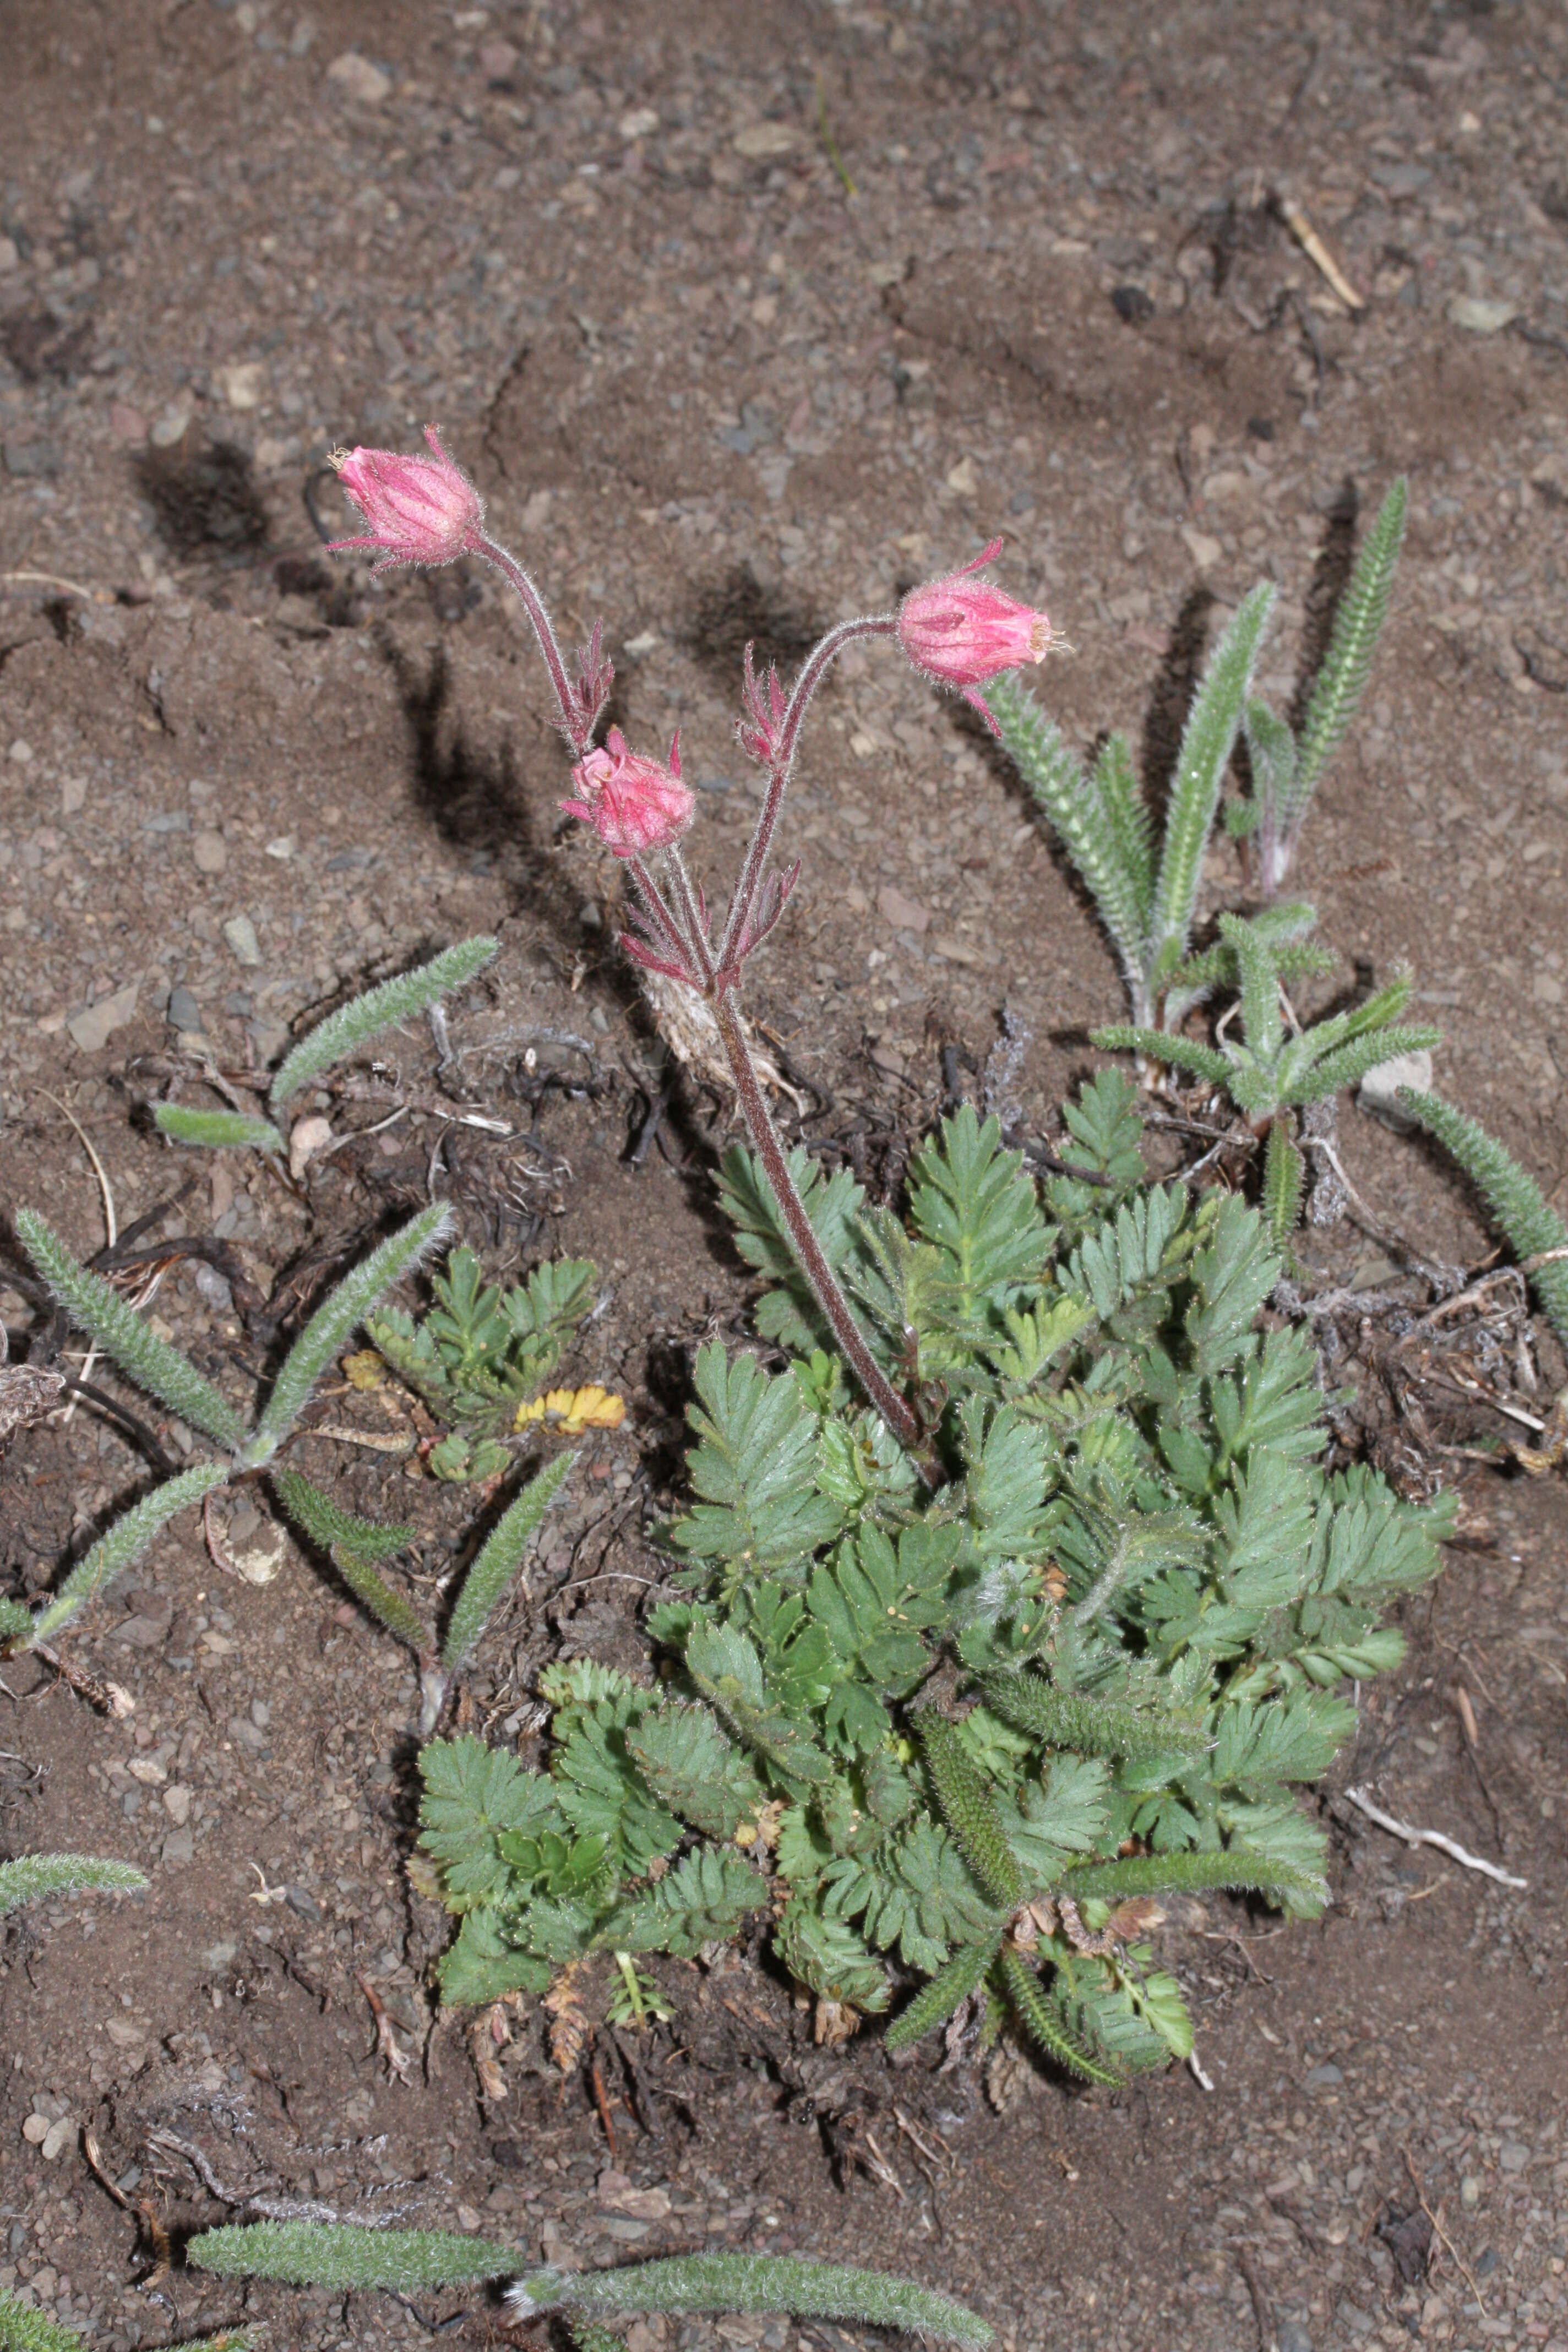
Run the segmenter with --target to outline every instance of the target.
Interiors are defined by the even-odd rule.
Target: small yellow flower
[[[626,1409],[624,1398],[595,1384],[588,1384],[575,1391],[554,1390],[519,1406],[513,1425],[518,1432],[534,1423],[543,1423],[561,1433],[574,1437],[587,1428],[616,1429],[624,1423]]]

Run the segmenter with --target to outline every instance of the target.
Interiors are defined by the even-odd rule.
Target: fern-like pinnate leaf
[[[1328,652],[1312,687],[1301,735],[1296,771],[1284,807],[1284,843],[1292,847],[1320,779],[1347,733],[1365,688],[1387,612],[1404,536],[1407,508],[1407,480],[1402,476],[1392,484],[1361,550],[1348,584],[1337,608]]]
[[[1146,959],[1151,979],[1156,981],[1187,951],[1204,855],[1213,826],[1224,777],[1242,722],[1256,662],[1274,606],[1275,590],[1264,582],[1243,601],[1215,647],[1187,719],[1169,795],[1160,866],[1152,908]]]
[[[387,1291],[439,1244],[450,1226],[452,1212],[443,1203],[422,1211],[379,1245],[339,1282],[300,1332],[276,1377],[268,1401],[243,1454],[248,1467],[259,1467],[269,1462],[305,1409],[314,1387],[364,1318]]]
[[[237,1447],[246,1434],[239,1414],[179,1351],[157,1335],[101,1276],[79,1264],[40,1215],[25,1208],[16,1217],[16,1234],[50,1294],[78,1327],[88,1333],[127,1377],[185,1422],[226,1448]]]
[[[419,1768],[425,1786],[420,1808],[421,1846],[440,1865],[450,1906],[463,1910],[504,1885],[511,1871],[500,1841],[539,1837],[565,1827],[553,1786],[547,1775],[523,1769],[512,1757],[468,1736],[428,1743],[420,1752]]]
[[[85,1606],[143,1556],[156,1538],[179,1512],[200,1503],[228,1481],[227,1465],[201,1461],[154,1489],[126,1511],[89,1549],[33,1622],[29,1633],[32,1642],[49,1641]]]
[[[635,1952],[662,1950],[686,1958],[694,1956],[706,1942],[728,1940],[748,1915],[766,1906],[768,1885],[732,1849],[710,1849],[691,1853],[645,1893],[626,1901],[606,1922],[599,1939],[605,1947]]]
[[[154,1108],[153,1119],[158,1130],[174,1143],[207,1149],[253,1149],[285,1156],[289,1145],[271,1120],[231,1111],[212,1111],[163,1102]]]
[[[1007,672],[989,682],[984,699],[1003,744],[1089,890],[1118,956],[1130,990],[1138,1001],[1145,982],[1145,959],[1152,910],[1148,837],[1139,830],[1136,789],[1124,743],[1116,753],[1108,750],[1089,778],[1016,672]]]
[[[992,2328],[970,2310],[937,2292],[890,2275],[791,2256],[761,2256],[724,2252],[690,2254],[617,2268],[574,2272],[546,2271],[526,2274],[508,2294],[512,2312],[524,2317],[556,2309],[611,2314],[732,2312],[878,2326],[982,2351],[994,2341]]]
[[[224,2226],[196,2234],[186,2245],[186,2258],[195,2268],[226,2277],[265,2279],[295,2285],[318,2285],[336,2290],[383,2291],[402,2294],[488,2281],[514,2273],[520,2266],[517,2247],[457,2233],[292,2221]]]
[[[26,1904],[80,1892],[134,1893],[144,1891],[149,1882],[142,1872],[131,1864],[116,1860],[69,1853],[47,1853],[24,1856],[0,1864],[0,1917]]]
[[[286,1057],[274,1076],[268,1098],[270,1108],[276,1115],[302,1086],[379,1035],[428,1010],[444,994],[473,980],[499,953],[499,940],[482,936],[459,942],[416,969],[396,976],[350,1000],[304,1037]]]
[[[626,1732],[626,1748],[653,1794],[677,1816],[710,1837],[729,1842],[743,1821],[755,1818],[764,1801],[764,1790],[748,1757],[732,1744],[710,1709],[704,1706],[673,1702],[648,1714]]]
[[[458,1672],[477,1645],[498,1602],[520,1568],[526,1548],[575,1463],[577,1454],[568,1452],[556,1458],[525,1485],[493,1530],[469,1569],[449,1620],[441,1652],[442,1664],[448,1675]]]
[[[1568,1249],[1568,1225],[1549,1205],[1536,1181],[1491,1135],[1439,1097],[1404,1087],[1399,1097],[1405,1108],[1450,1153],[1481,1195],[1492,1219],[1521,1260],[1545,1258],[1528,1276],[1563,1346],[1568,1349],[1568,1258],[1552,1255]]]
[[[688,1409],[688,1423],[700,1441],[690,1464],[691,1485],[700,1500],[672,1531],[675,1543],[694,1559],[722,1559],[748,1576],[797,1568],[837,1531],[838,1512],[814,1486],[813,1473],[818,1430],[792,1377],[770,1377],[748,1356],[727,1360],[721,1344],[712,1340],[698,1351],[693,1376],[699,1402]]]

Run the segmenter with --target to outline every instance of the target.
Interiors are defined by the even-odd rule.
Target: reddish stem
[[[581,758],[590,747],[593,733],[577,705],[563,656],[541,593],[525,570],[509,551],[489,537],[480,537],[474,550],[500,572],[521,601],[532,625],[557,698],[561,728],[576,755]]]
[[[740,949],[766,862],[805,711],[832,659],[849,644],[863,637],[896,635],[898,625],[896,614],[854,617],[827,633],[811,653],[795,683],[774,740],[766,792],[734,894],[716,961],[720,994],[733,984],[739,970]]]
[[[872,1355],[822,1248],[788,1169],[786,1157],[752,1065],[736,1006],[721,989],[711,998],[713,1014],[736,1087],[746,1126],[788,1231],[792,1248],[828,1324],[839,1349],[870,1401],[908,1450],[916,1451],[921,1444],[921,1429],[911,1407],[894,1390]]]

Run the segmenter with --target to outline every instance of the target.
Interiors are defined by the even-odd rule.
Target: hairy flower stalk
[[[743,966],[781,918],[800,868],[769,872],[768,861],[807,708],[837,655],[860,638],[896,638],[914,667],[932,683],[955,688],[986,715],[976,688],[1021,662],[1040,660],[1053,638],[1048,617],[973,576],[996,556],[999,541],[961,571],[910,592],[897,613],[858,615],[838,624],[812,649],[787,698],[774,667],[759,679],[746,647],[740,743],[767,774],[763,799],[717,950],[712,946],[703,894],[689,879],[677,846],[695,815],[695,797],[681,780],[678,740],[666,764],[633,752],[614,728],[601,748],[593,740],[614,679],[597,624],[573,679],[540,591],[518,560],[484,532],[479,495],[426,427],[432,460],[357,449],[340,467],[345,487],[363,509],[371,536],[341,544],[381,547],[388,562],[445,562],[470,551],[494,565],[519,597],[532,626],[557,699],[558,722],[574,756],[574,799],[563,802],[626,866],[638,908],[639,929],[622,936],[633,961],[690,989],[709,1003],[736,1087],[743,1118],[798,1261],[840,1350],[875,1407],[908,1449],[921,1446],[921,1422],[879,1366],[812,1225],[768,1109],[734,1001]],[[669,892],[661,889],[647,860],[663,857]]]

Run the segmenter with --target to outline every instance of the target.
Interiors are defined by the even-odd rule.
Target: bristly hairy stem
[[[1399,1089],[1402,1104],[1449,1151],[1482,1196],[1495,1223],[1501,1228],[1521,1260],[1537,1262],[1527,1274],[1563,1347],[1568,1349],[1568,1259],[1559,1254],[1568,1248],[1568,1226],[1550,1205],[1536,1181],[1487,1130],[1436,1096],[1408,1087]]]
[[[28,1902],[80,1891],[131,1893],[144,1891],[149,1884],[144,1874],[133,1865],[116,1860],[72,1854],[54,1853],[25,1856],[0,1864],[0,1917]]]
[[[717,961],[721,990],[732,984],[738,966],[738,954],[763,877],[780,809],[786,791],[800,728],[812,698],[835,656],[856,639],[897,635],[897,614],[858,616],[844,622],[826,634],[810,654],[796,680],[771,747],[768,784],[731,902]]]
[[[542,594],[525,568],[506,550],[487,536],[480,539],[476,551],[504,576],[523,605],[534,631],[557,700],[560,728],[575,755],[581,757],[591,746],[593,727],[579,709],[570,680],[568,670]]]
[[[152,1491],[121,1517],[88,1551],[30,1627],[33,1644],[48,1640],[83,1607],[142,1557],[159,1533],[180,1510],[201,1502],[227,1482],[227,1465],[202,1461]]]
[[[614,2269],[574,2273],[548,2270],[522,2277],[507,2298],[516,2311],[531,2314],[559,2308],[609,2313],[735,2312],[781,2315],[883,2326],[978,2349],[993,2342],[993,2332],[984,2321],[946,2295],[888,2274],[795,2258],[727,2253],[677,2256]]]
[[[790,1175],[784,1152],[755,1074],[735,1008],[727,995],[720,993],[713,999],[713,1014],[730,1066],[752,1147],[761,1161],[789,1235],[791,1245],[840,1350],[869,1400],[907,1449],[916,1451],[921,1439],[919,1424],[910,1407],[895,1391],[874,1359],[819,1242]]]

